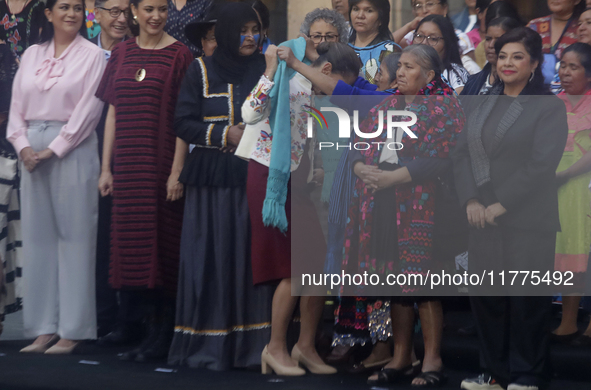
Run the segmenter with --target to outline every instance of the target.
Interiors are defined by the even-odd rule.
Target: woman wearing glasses
[[[468,78],[469,74],[462,64],[458,46],[458,42],[455,34],[451,22],[448,18],[438,15],[430,15],[421,20],[414,34],[413,44],[423,44],[431,46],[436,50],[440,57],[444,67],[442,76],[458,94],[461,93]]]
[[[430,15],[440,15],[451,21],[448,16],[449,6],[447,0],[411,0],[412,9],[415,16],[414,20],[410,22],[394,33],[394,40],[399,43],[403,47],[413,44],[414,33],[420,21],[424,18]],[[454,30],[457,36],[461,58],[463,65],[470,74],[474,74],[480,71],[480,67],[476,64],[475,59],[474,46],[467,34],[459,30]]]
[[[317,8],[306,15],[300,27],[300,36],[306,37],[309,43],[312,42],[314,50],[307,50],[306,55],[311,57],[310,60],[315,60],[319,56],[315,51],[319,44],[323,42],[339,42],[346,43],[348,34],[346,19],[336,11],[324,8]]]
[[[375,77],[380,67],[380,63],[384,56],[392,52],[400,52],[401,48],[393,40],[391,32],[389,31],[390,11],[390,4],[388,0],[353,0],[349,1],[349,13],[352,31],[349,39],[349,43],[358,54],[362,62],[362,76],[371,83],[375,83]]]

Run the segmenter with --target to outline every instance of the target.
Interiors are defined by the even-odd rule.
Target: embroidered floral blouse
[[[269,117],[271,109],[269,93],[274,83],[263,75],[242,106],[242,116],[245,124],[260,126],[260,134],[254,150],[250,158],[268,167],[270,163],[272,141],[273,135],[269,123]],[[295,171],[298,167],[305,150],[307,139],[307,115],[304,105],[311,105],[311,82],[298,73],[290,81],[290,117],[292,142],[291,143],[291,172]],[[308,151],[310,159],[312,162],[314,148],[310,147]]]
[[[36,43],[39,37],[39,33],[44,21],[46,20],[44,13],[45,6],[43,1],[39,0],[31,0],[23,9],[20,13],[13,15],[5,0],[0,0],[0,39],[6,42],[17,56],[19,58],[28,47]]]
[[[552,35],[551,25],[552,15],[531,20],[527,26],[540,34],[542,38],[543,46],[542,50],[544,54],[549,54],[553,52],[553,46],[551,42],[551,33]],[[578,25],[577,20],[571,21],[554,51],[556,58],[560,59],[564,50],[565,49],[572,44],[577,42],[577,31]]]

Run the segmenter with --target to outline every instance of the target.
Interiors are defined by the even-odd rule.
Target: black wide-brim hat
[[[212,3],[210,7],[204,20],[188,24],[185,28],[185,34],[188,40],[197,47],[202,49],[201,39],[204,38],[211,27],[215,26],[221,8],[220,4],[216,3]]]

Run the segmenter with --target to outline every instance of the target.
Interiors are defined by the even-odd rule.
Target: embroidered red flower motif
[[[11,22],[9,19],[8,14],[6,14],[2,20],[1,19],[0,24],[3,24],[5,30],[7,30],[17,25],[17,22],[15,21]]]
[[[539,25],[539,33],[542,34],[548,32],[550,28],[549,22],[544,22]]]
[[[20,35],[18,31],[19,30],[15,30],[14,35],[9,38],[8,37],[8,42],[9,42],[16,46],[19,42],[21,39]]]

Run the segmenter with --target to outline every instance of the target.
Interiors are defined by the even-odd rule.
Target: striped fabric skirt
[[[21,289],[22,258],[21,253],[22,248],[20,218],[20,205],[18,191],[19,184],[18,161],[16,152],[4,137],[0,142],[0,263],[3,267],[3,273],[0,273],[0,322],[4,320],[4,315],[15,312],[21,309],[22,294]]]

